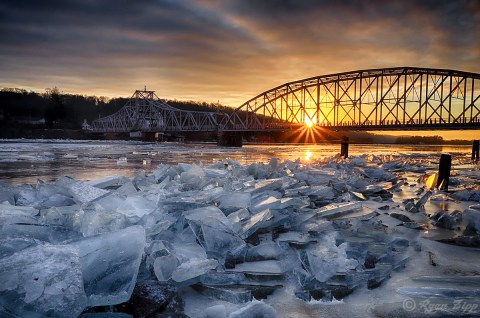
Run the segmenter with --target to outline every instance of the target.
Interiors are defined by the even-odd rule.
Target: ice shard
[[[145,230],[140,226],[133,226],[116,232],[89,237],[73,243],[72,244],[77,250],[80,257],[80,261],[83,274],[84,286],[88,301],[88,306],[97,306],[118,304],[128,300],[134,288],[145,245]]]
[[[82,269],[77,251],[74,247],[63,245],[39,245],[22,250],[0,260],[0,306],[19,317],[37,317],[38,315],[60,317],[77,317],[87,305],[87,298],[84,291]]]

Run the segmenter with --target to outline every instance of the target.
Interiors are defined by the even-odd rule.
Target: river
[[[68,176],[81,180],[90,180],[115,175],[130,177],[142,170],[148,173],[152,171],[160,164],[194,163],[207,165],[216,161],[231,159],[243,164],[258,162],[266,163],[273,157],[277,157],[282,160],[293,160],[300,159],[302,163],[313,163],[317,160],[340,153],[340,145],[332,144],[311,144],[303,145],[267,144],[245,145],[241,148],[233,148],[219,147],[213,144],[152,143],[133,141],[84,141],[62,140],[0,140],[0,180],[13,184],[34,183],[39,179],[49,183],[63,176]],[[364,145],[351,144],[348,152],[352,156],[367,154],[383,155],[396,154],[422,154],[428,157],[436,157],[441,153],[450,153],[460,158],[467,158],[471,153],[471,146],[387,145],[372,144]]]

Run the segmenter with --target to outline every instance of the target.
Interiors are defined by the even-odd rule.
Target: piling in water
[[[472,158],[471,156],[472,161],[476,161],[476,163],[479,159],[479,153],[480,147],[479,149],[480,144],[479,140],[474,140],[472,146]]]
[[[451,168],[451,155],[446,154],[442,154],[440,158],[439,169],[437,183],[437,187],[438,189],[447,191],[448,189],[449,180]]]
[[[344,159],[348,158],[349,154],[348,155],[349,142],[349,138],[347,137],[343,137],[342,140],[341,147],[340,156],[346,158]]]
[[[340,156],[346,158],[344,159],[348,158],[348,149],[349,145],[348,142],[342,142],[341,145],[341,149]]]

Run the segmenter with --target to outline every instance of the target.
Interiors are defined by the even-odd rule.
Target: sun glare
[[[305,120],[305,125],[309,128],[311,128],[313,126],[313,122],[307,117]]]

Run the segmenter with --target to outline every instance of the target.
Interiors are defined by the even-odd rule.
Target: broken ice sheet
[[[300,259],[305,268],[309,270],[312,275],[320,282],[325,282],[337,272],[344,272],[351,269],[355,269],[359,265],[357,260],[352,259],[348,259],[346,252],[347,244],[343,243],[337,247],[335,241],[336,233],[330,233],[324,237],[320,243],[311,246],[305,251],[299,251]]]
[[[262,197],[258,198],[255,203],[254,202],[250,208],[250,212],[255,213],[263,210],[270,209],[276,209],[280,208],[281,204],[281,200],[276,198],[272,196],[265,197],[267,198]]]
[[[236,254],[245,247],[245,242],[233,231],[232,226],[228,227],[217,219],[210,217],[199,219],[192,219],[188,220],[189,225],[201,245],[203,246],[209,257],[213,257],[217,259],[224,259],[227,253],[231,253]]]
[[[268,209],[251,216],[244,224],[241,229],[241,233],[240,236],[244,239],[248,237],[260,228],[268,225],[270,220],[272,220],[273,216],[272,210]]]
[[[226,271],[246,273],[260,274],[277,275],[281,275],[285,272],[282,268],[281,262],[277,260],[266,260],[262,261],[257,261],[240,263],[235,265],[235,268],[231,269],[227,269]]]
[[[276,190],[281,188],[283,184],[283,180],[280,178],[276,178],[278,179],[266,179],[256,182],[254,188],[252,192],[255,193],[260,193],[269,190]]]
[[[178,259],[174,256],[174,255],[170,254],[168,255],[162,256],[155,258],[153,266],[155,275],[160,282],[165,282],[171,279],[172,275],[172,274],[176,269],[178,267],[179,263]]]
[[[333,203],[320,208],[313,211],[316,212],[311,217],[320,217],[329,219],[339,217],[349,213],[360,211],[362,208],[362,204],[359,202],[344,202],[340,203]]]
[[[194,284],[200,281],[200,276],[215,268],[219,265],[217,260],[211,259],[203,259],[193,258],[183,263],[174,270],[172,274],[172,278],[178,285],[182,286],[186,286]]]
[[[16,206],[8,204],[0,204],[0,226],[8,221],[10,223],[17,222],[32,221],[36,220],[35,216],[39,213],[39,210],[32,207],[26,206]]]
[[[207,256],[205,251],[199,244],[195,243],[176,242],[172,244],[174,252],[174,254],[179,260],[182,263],[189,261],[191,259],[207,259]]]
[[[103,206],[96,204],[90,204],[79,210],[75,218],[74,228],[80,232],[85,236],[89,236],[117,231],[128,226],[128,222],[126,216],[111,209],[108,206],[104,208]],[[112,200],[115,201],[113,198],[112,196]]]
[[[78,181],[68,177],[64,177],[60,179],[55,183],[66,188],[70,191],[69,192],[78,203],[84,203],[89,202],[100,197],[109,193],[109,191],[94,187],[84,182]]]
[[[0,305],[12,313],[20,317],[35,317],[40,314],[45,316],[68,317],[77,317],[87,305],[86,296],[84,291],[81,267],[78,254],[74,247],[62,245],[38,245],[23,250],[0,260]]]
[[[234,208],[238,209],[243,208],[247,208],[250,206],[251,200],[251,194],[249,193],[237,192],[226,192],[221,195],[219,199],[220,203],[219,207],[225,209]]]
[[[116,211],[128,217],[141,217],[145,215],[150,213],[156,209],[156,202],[152,202],[148,200],[144,197],[140,195],[130,195],[117,207]]]
[[[211,218],[215,219],[224,224],[228,228],[232,229],[232,225],[231,222],[220,209],[214,206],[207,206],[205,207],[199,208],[191,210],[183,211],[183,215],[185,219],[193,221],[202,222],[203,219],[207,218]]]
[[[77,250],[80,257],[80,261],[83,274],[84,286],[88,301],[88,306],[97,306],[118,304],[128,300],[134,288],[145,245],[145,230],[140,226],[133,226],[117,232],[94,236],[83,239],[73,243],[72,244]]]
[[[194,164],[190,165],[182,164],[178,165],[185,171],[180,174],[180,181],[184,186],[185,190],[189,190],[200,189],[205,185],[205,180],[206,174],[200,166]]]

